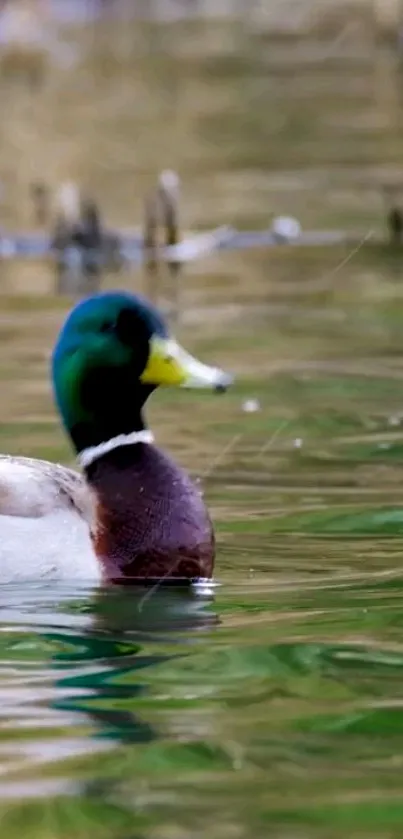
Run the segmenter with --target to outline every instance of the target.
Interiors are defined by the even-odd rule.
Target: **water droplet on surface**
[[[259,400],[253,398],[245,400],[242,404],[242,408],[243,412],[247,413],[251,413],[258,412],[260,409],[260,404]]]

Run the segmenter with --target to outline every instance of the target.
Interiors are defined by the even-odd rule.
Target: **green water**
[[[225,464],[206,483],[211,501],[231,497],[231,518],[218,523],[217,585],[211,592],[170,590],[99,591],[86,587],[44,584],[2,587],[0,594],[0,766],[1,825],[5,835],[37,837],[98,836],[116,839],[143,837],[401,837],[403,828],[402,767],[403,733],[402,679],[403,675],[403,513],[400,505],[401,435],[397,413],[384,414],[397,402],[393,383],[362,378],[321,376],[289,387],[289,396],[305,407],[305,428],[323,428],[316,449],[304,439],[297,449],[292,434],[272,444],[270,473],[262,464],[230,482]],[[306,401],[316,390],[351,397],[351,404],[372,396],[372,427],[357,440],[357,415],[317,407],[308,424]]]
[[[213,603],[179,592],[105,593],[39,584],[23,591],[13,585],[2,589],[0,605],[1,639],[0,729],[2,824],[5,834],[45,837],[95,834],[115,838],[161,836],[401,836],[403,817],[401,770],[403,738],[402,677],[403,672],[401,541],[384,538],[351,541],[341,538],[316,543],[314,537],[285,538],[254,543],[253,563],[260,573],[250,569],[239,584],[233,585],[228,574]],[[361,567],[361,572],[337,574],[337,565],[346,563]]]

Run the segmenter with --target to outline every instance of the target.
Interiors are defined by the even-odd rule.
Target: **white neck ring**
[[[122,434],[108,440],[96,446],[86,448],[78,454],[78,462],[82,468],[86,468],[96,460],[108,453],[123,446],[133,445],[139,443],[152,444],[154,441],[154,436],[150,430],[143,430],[126,434]]]

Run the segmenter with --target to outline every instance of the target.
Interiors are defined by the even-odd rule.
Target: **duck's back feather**
[[[22,579],[50,578],[55,579],[72,579],[80,577],[91,580],[100,578],[100,568],[92,548],[89,533],[92,514],[92,500],[84,479],[77,473],[65,467],[45,461],[0,455],[0,582]]]

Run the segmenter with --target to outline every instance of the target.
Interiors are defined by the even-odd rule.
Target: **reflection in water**
[[[0,731],[4,738],[0,745],[0,758],[3,762],[2,775],[38,764],[44,764],[109,748],[119,743],[147,743],[159,737],[157,729],[131,710],[118,706],[148,695],[147,681],[142,676],[142,671],[185,654],[193,632],[212,627],[217,619],[209,604],[187,592],[159,589],[152,593],[142,590],[121,589],[94,591],[34,584],[20,592],[16,586],[4,587],[0,593],[0,622],[3,632],[0,638],[0,665],[2,676],[0,688]],[[17,728],[24,728],[27,736],[15,743],[13,739]],[[170,646],[170,652],[152,652],[157,643]],[[49,795],[49,782],[47,778],[43,784],[43,795]],[[35,796],[40,795],[40,782],[35,779]],[[178,649],[178,641],[182,632],[187,634]],[[59,781],[55,788],[60,795],[63,785]],[[66,784],[66,790],[71,788],[70,779]],[[9,730],[11,739],[3,736]]]
[[[66,645],[68,649],[53,655],[52,659],[60,668],[67,667],[69,675],[56,680],[56,686],[62,698],[55,701],[54,707],[87,714],[95,725],[95,736],[109,738],[116,742],[147,742],[158,737],[157,731],[133,712],[114,708],[112,703],[147,696],[147,682],[141,679],[142,671],[185,654],[184,650],[163,654],[144,653],[143,642],[175,645],[175,633],[190,633],[212,627],[218,619],[204,601],[185,591],[160,588],[150,594],[149,590],[121,589],[101,591],[94,600],[94,624],[91,630],[81,635],[64,637],[55,633],[46,633],[46,639]],[[71,695],[71,690],[78,690],[78,696]]]
[[[393,766],[403,742],[401,703],[403,652],[401,638],[403,585],[401,575],[383,579],[370,570],[338,580],[307,572],[296,585],[295,568],[291,580],[282,584],[272,580],[272,573],[221,587],[219,607],[179,590],[156,590],[151,597],[131,589],[99,590],[42,584],[21,590],[10,585],[0,590],[0,794],[3,800],[23,798],[45,808],[54,807],[61,826],[72,811],[110,825],[110,838],[154,835],[153,826],[197,826],[200,818],[210,836],[221,822],[228,836],[234,820],[260,839],[259,824],[268,812],[272,826],[287,827],[290,817],[308,826],[312,817],[327,823],[337,781],[337,806],[345,806],[347,825],[353,788],[361,823],[366,824],[366,797],[373,773],[377,784],[384,772],[391,788],[383,808],[383,792],[378,795],[382,814],[398,788]],[[270,555],[271,568],[302,564],[293,542],[288,557],[284,542],[282,553]],[[390,561],[395,547],[380,539],[365,562],[372,567],[376,553]],[[290,804],[281,804],[277,791],[286,788]]]

